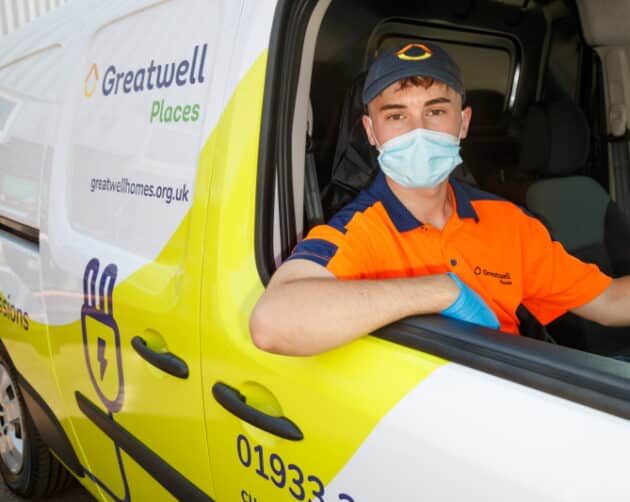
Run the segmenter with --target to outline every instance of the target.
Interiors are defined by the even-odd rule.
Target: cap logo
[[[432,52],[426,45],[416,43],[412,43],[407,45],[401,49],[396,53],[397,57],[402,60],[413,61],[418,61],[427,59],[432,56]],[[420,53],[413,49],[420,49]]]

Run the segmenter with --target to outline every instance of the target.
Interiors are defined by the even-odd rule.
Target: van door
[[[49,314],[52,353],[61,391],[85,456],[87,475],[107,500],[209,500],[213,495],[203,417],[199,327],[200,275],[209,165],[200,163],[199,153],[221,110],[225,77],[219,69],[231,47],[240,12],[240,3],[229,0],[114,2],[86,8],[81,22],[85,22],[85,37],[72,43],[76,58],[68,93],[70,102],[60,122],[58,145],[51,166],[47,213],[44,224],[47,237],[42,244],[47,309]]]
[[[328,354],[306,358],[283,357],[262,352],[253,345],[249,333],[249,315],[263,288],[256,265],[254,237],[260,122],[267,67],[267,52],[260,45],[267,43],[275,6],[270,2],[246,2],[242,29],[228,73],[240,76],[223,115],[213,134],[214,140],[223,147],[212,159],[213,171],[211,192],[216,203],[209,206],[203,273],[201,335],[207,431],[216,500],[241,502],[294,500],[359,501],[346,481],[330,484],[385,413],[408,392],[441,365],[443,361],[373,337],[368,337]],[[360,468],[352,473],[358,477],[363,472]],[[273,191],[272,185],[263,189]]]
[[[406,320],[340,348],[312,357],[286,357],[262,352],[254,347],[249,334],[249,316],[262,291],[262,280],[279,257],[277,241],[290,241],[290,230],[273,223],[291,221],[290,186],[304,162],[294,161],[306,128],[291,136],[291,125],[303,123],[298,116],[307,106],[300,87],[282,84],[295,78],[298,57],[308,67],[308,46],[314,38],[300,23],[290,24],[294,11],[307,12],[312,2],[280,1],[270,49],[253,54],[244,51],[232,60],[238,63],[239,83],[214,134],[223,149],[214,157],[211,190],[215,203],[209,207],[202,291],[202,349],[207,428],[217,500],[249,502],[273,501],[494,500],[621,500],[625,491],[624,459],[630,445],[628,374],[625,364],[519,337],[513,337],[438,316]],[[252,11],[243,17],[256,19],[247,32],[250,39],[271,22],[262,2],[245,3]],[[370,11],[365,2],[349,2],[358,19]],[[265,84],[265,115],[260,120]],[[337,47],[335,38],[326,47]],[[255,189],[260,203],[252,197]]]

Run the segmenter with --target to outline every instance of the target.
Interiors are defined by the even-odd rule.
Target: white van
[[[460,177],[527,206],[550,201],[545,188],[552,182],[569,201],[579,192],[579,212],[543,219],[568,249],[615,275],[629,274],[630,160],[628,134],[630,91],[630,2],[549,0],[429,0],[422,2],[370,0],[78,0],[0,40],[0,471],[11,490],[26,498],[54,494],[75,479],[102,501],[385,501],[389,500],[582,501],[627,499],[626,458],[630,448],[630,333],[560,320],[545,331],[524,316],[520,338],[436,316],[403,320],[334,351],[308,358],[280,357],[257,350],[250,339],[248,319],[271,274],[305,233],[366,184],[374,173],[374,158],[354,126],[362,111],[354,99],[363,72],[378,52],[401,40],[433,40],[445,47],[461,66],[474,116]],[[555,113],[558,102],[568,103],[574,112]]]

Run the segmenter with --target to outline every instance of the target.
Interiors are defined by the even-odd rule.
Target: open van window
[[[303,202],[305,158],[295,155],[294,148],[305,148],[301,140],[307,134],[305,115],[308,105],[303,87],[310,84],[310,99],[313,109],[313,149],[319,190],[323,195],[323,211],[327,214],[326,198],[339,154],[336,150],[347,110],[344,101],[359,75],[379,51],[399,40],[430,39],[442,42],[464,61],[464,71],[479,79],[469,98],[480,121],[465,141],[463,157],[478,187],[497,192],[518,185],[520,191],[543,174],[523,173],[519,168],[523,144],[523,132],[531,107],[552,93],[550,82],[564,77],[563,87],[575,85],[575,100],[578,106],[583,92],[593,92],[581,84],[585,77],[581,50],[574,53],[575,61],[566,63],[569,75],[556,75],[548,68],[566,49],[567,37],[579,37],[579,31],[567,34],[567,26],[576,28],[575,12],[533,2],[527,6],[488,1],[465,12],[428,2],[422,5],[384,2],[333,2],[307,3],[278,9],[276,23],[293,19],[292,26],[300,26],[299,34],[292,30],[271,44],[268,82],[275,82],[265,103],[258,192],[257,254],[259,270],[264,281],[307,231]],[[426,317],[394,324],[375,335],[524,383],[545,388],[560,364],[568,363],[574,373],[565,383],[580,374],[591,390],[600,385],[581,371],[600,359],[590,359],[584,354],[522,338],[516,339],[477,328],[462,330],[446,320]],[[536,379],[522,378],[521,368],[533,368],[540,354],[544,354],[544,371],[538,366]],[[267,188],[273,178],[277,181],[276,225],[272,226],[273,191]],[[551,384],[549,391],[577,400],[581,399],[564,385],[553,389]],[[295,63],[284,67],[282,83],[272,78],[279,73],[274,65],[280,59]],[[606,355],[625,357],[630,341]],[[281,247],[273,251],[270,237],[276,231],[281,235]],[[560,339],[567,347],[573,334],[564,327]],[[615,374],[622,368],[607,361],[600,362]],[[573,22],[557,21],[564,16],[574,16]],[[364,186],[349,187],[356,194]],[[600,408],[595,399],[588,404]],[[313,55],[313,34],[317,32]],[[540,377],[548,383],[533,382]],[[282,89],[282,93],[274,94],[274,89]]]

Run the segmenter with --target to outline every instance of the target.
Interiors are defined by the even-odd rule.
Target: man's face
[[[428,88],[411,85],[401,89],[399,81],[391,85],[369,103],[368,108],[370,119],[367,115],[363,116],[362,121],[371,145],[380,145],[393,138],[415,129],[420,128],[447,133],[462,138],[466,137],[472,112],[471,107],[462,108],[461,96],[445,84],[436,81]]]

